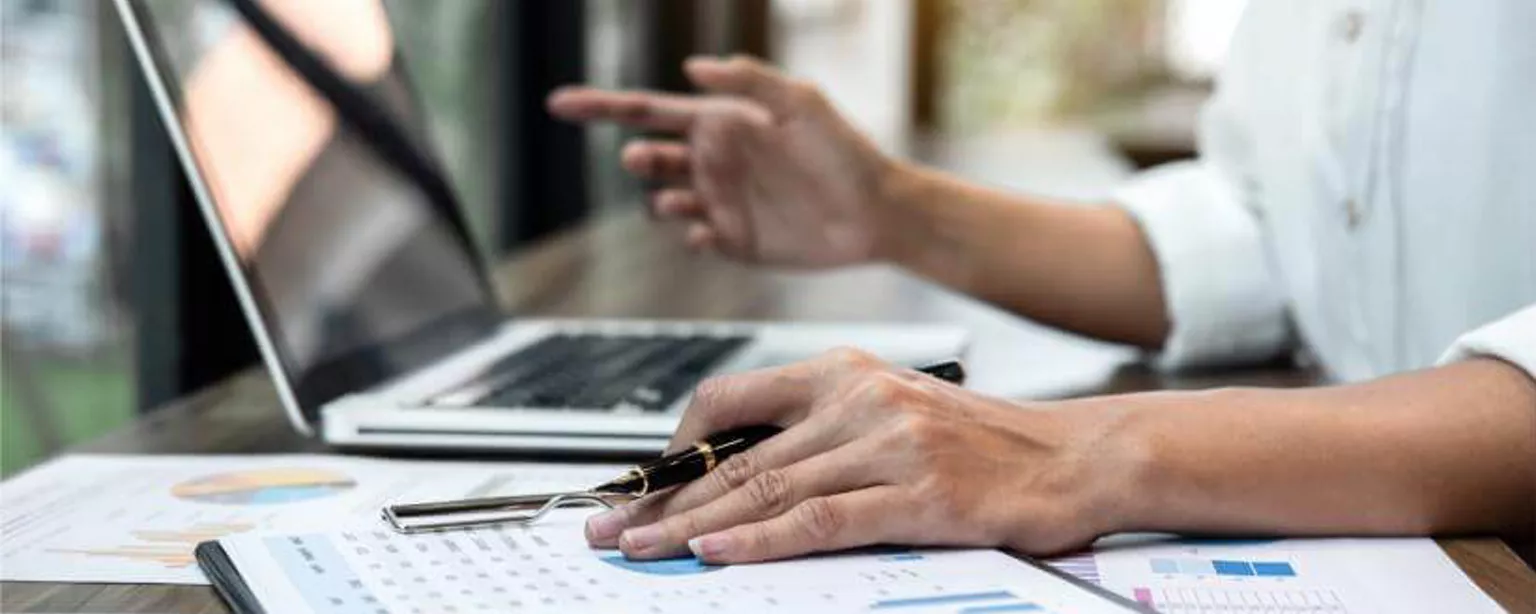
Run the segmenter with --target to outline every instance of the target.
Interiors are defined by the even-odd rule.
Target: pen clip
[[[633,500],[633,495],[583,491],[566,493],[490,497],[447,502],[389,505],[382,508],[382,516],[397,533],[406,534],[459,529],[500,524],[528,525],[536,522],[556,509],[566,507],[587,507],[596,506],[610,509]]]

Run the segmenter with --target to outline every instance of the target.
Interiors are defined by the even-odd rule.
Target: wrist
[[[1124,413],[1113,444],[1118,453],[1117,465],[1123,473],[1119,487],[1121,495],[1109,519],[1114,532],[1182,532],[1196,530],[1232,530],[1233,524],[1231,508],[1234,489],[1241,490],[1250,479],[1230,470],[1236,460],[1224,444],[1236,438],[1252,437],[1241,425],[1248,420],[1228,421],[1227,417],[1248,412],[1259,415],[1273,412],[1277,408],[1296,407],[1309,402],[1294,391],[1253,388],[1223,388],[1211,390],[1143,393],[1118,398]]]
[[[1088,514],[1102,535],[1129,532],[1174,530],[1179,524],[1173,520],[1181,516],[1180,508],[1188,504],[1187,482],[1199,480],[1181,464],[1187,451],[1173,435],[1192,427],[1182,419],[1192,408],[1240,402],[1226,395],[1244,394],[1235,390],[1213,390],[1197,392],[1151,392],[1080,401],[1096,406],[1089,413],[1099,413],[1099,436],[1088,453],[1095,467],[1089,481],[1095,485],[1088,494]]]
[[[1124,401],[1140,400],[1140,395],[1088,400],[1098,406],[1084,413],[1093,415],[1095,435],[1082,455],[1091,466],[1084,481],[1082,512],[1096,534],[1101,536],[1137,530],[1144,525],[1153,500],[1157,498],[1152,490],[1156,482],[1149,477],[1157,471],[1157,439],[1151,436],[1146,424],[1150,417],[1140,403]]]
[[[874,235],[871,246],[870,261],[909,267],[918,247],[924,243],[923,232],[929,226],[923,221],[925,202],[922,173],[920,169],[906,162],[890,159],[883,164],[877,180],[874,198],[868,209],[871,213]]]

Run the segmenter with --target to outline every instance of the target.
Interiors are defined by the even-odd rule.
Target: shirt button
[[[1345,201],[1344,206],[1348,228],[1352,230],[1357,229],[1363,219],[1363,211],[1357,199],[1351,198]]]
[[[1351,44],[1355,43],[1360,37],[1363,31],[1365,24],[1365,17],[1363,13],[1358,10],[1350,10],[1343,15],[1340,20],[1339,31],[1340,35],[1345,42]]]

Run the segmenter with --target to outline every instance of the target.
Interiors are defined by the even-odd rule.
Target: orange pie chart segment
[[[332,496],[354,488],[357,484],[350,476],[331,470],[294,467],[263,469],[214,474],[182,482],[172,487],[172,494],[179,499],[204,503],[235,505],[256,505],[294,503]]]

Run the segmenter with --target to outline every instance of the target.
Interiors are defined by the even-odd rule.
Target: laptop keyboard
[[[746,336],[662,335],[611,335],[598,333],[552,334],[498,361],[479,376],[431,401],[431,405],[449,407],[557,408],[630,412],[662,412],[687,393],[713,369],[752,339]]]

